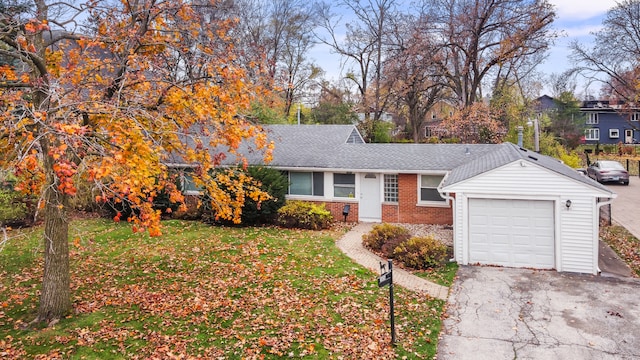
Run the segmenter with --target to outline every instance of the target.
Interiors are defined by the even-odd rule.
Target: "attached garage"
[[[454,258],[459,263],[531,268],[594,274],[598,272],[598,252],[599,210],[601,206],[610,202],[615,196],[610,190],[552,158],[533,153],[511,144],[504,144],[499,150],[477,160],[453,169],[445,178],[439,189],[442,195],[454,199]]]
[[[501,199],[469,199],[469,262],[474,263],[512,267],[526,267],[546,269],[555,268],[554,216],[554,205],[552,201]]]

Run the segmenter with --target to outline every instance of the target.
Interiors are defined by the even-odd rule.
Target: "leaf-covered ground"
[[[339,231],[316,232],[263,228],[244,229],[212,227],[195,222],[170,221],[164,223],[164,236],[152,238],[139,234],[133,234],[127,224],[117,224],[104,220],[81,220],[73,223],[70,241],[74,313],[52,327],[24,330],[23,326],[35,317],[42,265],[39,229],[17,232],[0,254],[0,358],[146,359],[151,358],[261,359],[292,357],[342,359],[434,358],[443,302],[395,287],[397,347],[390,347],[388,289],[377,287],[377,275],[355,264],[334,247],[335,239],[343,233]]]
[[[640,278],[640,241],[636,238],[627,230],[623,227],[618,225],[613,225],[611,226],[601,226],[600,234],[600,238],[610,246],[630,267],[633,272]]]

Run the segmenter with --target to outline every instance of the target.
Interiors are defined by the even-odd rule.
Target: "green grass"
[[[118,224],[107,220],[95,219],[72,222],[70,237],[73,313],[50,328],[22,330],[22,326],[35,317],[42,271],[41,229],[13,230],[9,242],[0,254],[0,352],[7,358],[57,357],[75,359],[90,358],[119,359],[182,356],[237,359],[298,357],[305,358],[434,358],[444,302],[396,287],[395,307],[396,311],[397,347],[390,347],[388,291],[377,287],[377,275],[354,263],[337,249],[334,242],[344,231],[304,231],[273,228],[236,228],[212,227],[195,222],[169,221],[164,223],[164,236],[151,238],[144,234],[133,234],[128,224]],[[456,269],[449,265],[436,279],[452,279]]]
[[[417,271],[413,272],[413,274],[431,281],[441,285],[449,287],[453,284],[458,268],[458,264],[455,262],[448,262],[445,266],[431,269],[427,271]]]

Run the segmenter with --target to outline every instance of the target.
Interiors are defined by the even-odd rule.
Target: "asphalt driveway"
[[[630,177],[630,182],[628,186],[613,184],[607,184],[607,187],[618,194],[617,198],[612,201],[612,217],[615,222],[623,226],[632,233],[635,237],[640,238],[640,218],[638,215],[640,208],[640,178],[636,177]]]
[[[455,283],[449,295],[447,317],[444,321],[438,351],[437,359],[492,359],[640,359],[640,282],[636,279],[625,279],[522,269],[473,266],[461,266]]]

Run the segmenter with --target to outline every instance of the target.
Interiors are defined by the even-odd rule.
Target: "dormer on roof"
[[[365,142],[361,135],[355,126],[354,126],[352,131],[347,139],[346,143],[351,144],[364,144]]]

